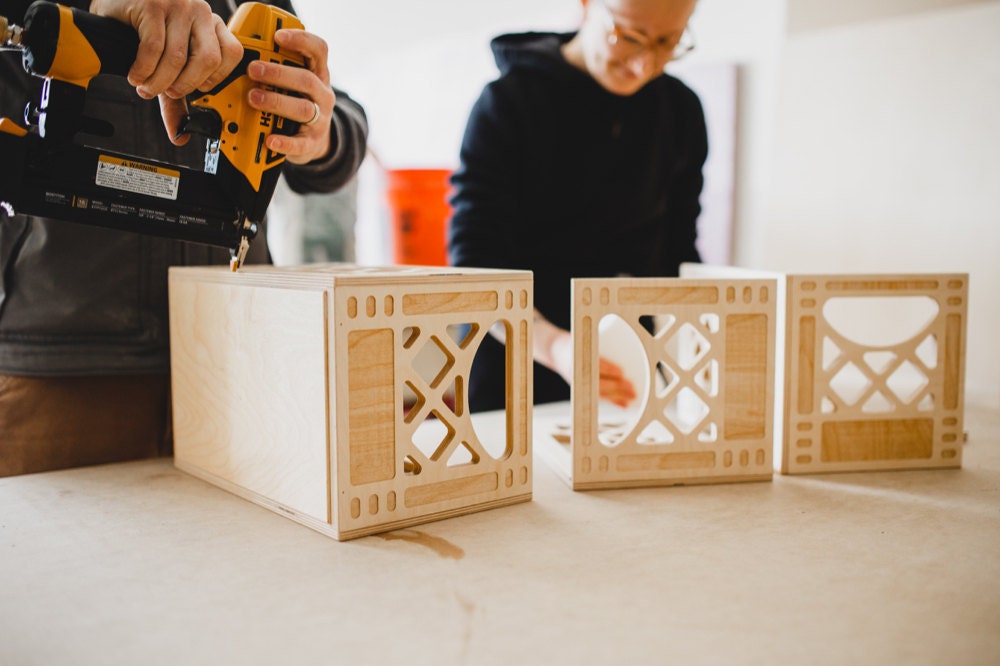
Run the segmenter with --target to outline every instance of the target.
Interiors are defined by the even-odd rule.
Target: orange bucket
[[[447,201],[450,187],[449,181],[452,171],[447,169],[398,169],[386,171],[386,197],[391,217],[391,238],[393,261],[397,264],[443,266],[447,264],[446,245],[446,227],[452,211]]]

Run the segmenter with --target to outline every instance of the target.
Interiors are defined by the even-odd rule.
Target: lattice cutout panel
[[[531,498],[531,360],[532,282],[530,272],[409,267],[376,268],[341,265],[311,266],[298,268],[250,267],[237,273],[207,268],[172,269],[170,278],[176,462],[179,467],[341,540],[526,500]],[[477,349],[492,325],[505,327],[508,359],[506,428],[477,431],[467,410],[467,381]]]
[[[788,275],[787,282],[788,343],[786,352],[785,413],[782,471],[790,474],[887,469],[960,467],[963,425],[965,334],[969,277],[964,274],[919,274],[915,275]]]
[[[573,281],[573,327],[575,362],[571,448],[572,469],[569,478],[574,489],[602,488],[771,479],[772,475],[776,282],[767,280],[686,280],[666,278],[618,279],[578,279]],[[639,397],[639,407],[614,423],[599,420],[598,375],[600,321],[608,315],[619,316],[641,342],[648,377],[646,394]],[[657,322],[651,334],[640,320],[652,316]],[[552,432],[552,441],[566,441],[568,432]]]

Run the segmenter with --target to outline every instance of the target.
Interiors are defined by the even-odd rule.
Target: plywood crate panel
[[[959,273],[886,274],[799,274],[685,263],[680,275],[692,277],[775,277],[779,280],[781,363],[779,368],[781,437],[780,468],[783,473],[795,474],[960,467],[963,431],[968,275]]]
[[[571,432],[556,432],[536,440],[542,454],[577,489],[768,480],[773,474],[775,280],[683,280],[675,278],[590,278],[573,280],[573,333],[575,357]],[[614,408],[599,409],[599,331],[602,319],[612,314],[630,328],[641,347],[644,373],[636,408],[616,414]],[[642,323],[647,317],[654,321],[652,333]],[[610,415],[606,422],[600,411]]]
[[[782,471],[791,474],[865,470],[960,467],[964,405],[964,371],[968,278],[966,274],[839,274],[817,275],[796,274],[787,276],[787,336],[785,390],[785,425]]]
[[[375,268],[333,264],[291,268],[247,267],[236,273],[224,268],[172,268],[170,272],[170,316],[175,462],[178,467],[340,540],[531,499],[531,367],[532,277],[527,271],[409,267]],[[506,430],[477,432],[467,408],[467,381],[478,346],[493,325],[505,327],[508,343]]]

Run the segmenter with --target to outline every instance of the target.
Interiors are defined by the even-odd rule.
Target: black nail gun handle
[[[23,59],[26,70],[37,76],[56,79],[87,88],[91,79],[99,73],[126,76],[135,61],[139,43],[138,35],[132,27],[116,20],[61,5],[39,0],[31,5],[25,14],[21,40],[24,47]]]

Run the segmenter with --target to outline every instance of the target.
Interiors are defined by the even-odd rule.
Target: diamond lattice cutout
[[[455,343],[459,348],[464,350],[478,334],[479,328],[478,324],[473,323],[471,324],[451,324],[446,327],[446,333]]]
[[[689,371],[706,356],[711,347],[707,339],[693,326],[689,322],[685,322],[674,335],[669,338],[664,347],[668,354],[684,371]]]
[[[679,379],[676,373],[664,362],[661,361],[657,363],[654,379],[656,390],[656,395],[661,398],[665,396],[678,383]]]
[[[431,460],[437,460],[450,443],[454,436],[455,430],[441,418],[437,411],[432,411],[430,415],[418,426],[414,432],[412,440],[415,447],[427,458]]]
[[[695,392],[688,387],[683,387],[664,409],[664,415],[685,435],[690,434],[705,418],[709,412],[709,408]]]
[[[828,370],[842,357],[842,353],[839,347],[835,344],[831,338],[825,337],[823,340],[822,365],[822,370]]]
[[[432,388],[437,388],[441,382],[455,364],[455,358],[441,341],[433,334],[423,346],[415,357],[413,363],[413,367],[417,374]]]
[[[928,335],[918,346],[915,352],[917,359],[929,369],[933,369],[937,367],[937,359],[938,349],[937,340],[934,335]]]
[[[402,344],[405,349],[410,349],[420,336],[420,332],[418,328],[414,327],[405,327],[402,332]]]
[[[694,376],[694,382],[708,395],[714,397],[718,395],[719,391],[719,364],[717,360],[712,359],[701,368]]]
[[[404,422],[408,423],[412,422],[423,407],[427,400],[420,391],[409,381],[405,381],[403,388],[403,406]]]
[[[829,386],[844,403],[849,406],[855,404],[871,386],[871,381],[857,366],[849,362],[830,380]]]
[[[480,456],[468,443],[463,441],[457,446],[447,462],[449,467],[467,464],[477,464],[480,460]]]
[[[910,361],[906,359],[886,381],[887,386],[903,403],[908,404],[927,386],[929,382],[926,376]]]
[[[881,391],[875,391],[862,407],[862,411],[866,413],[884,413],[893,411],[895,407],[894,403],[887,398]]]
[[[403,470],[404,474],[416,476],[421,473],[422,467],[413,456],[407,455],[403,461]]]
[[[598,439],[604,445],[610,447],[616,446],[622,442],[629,429],[628,425],[622,422],[602,422],[598,424]]]
[[[676,322],[676,317],[669,314],[653,315],[654,328],[655,332],[654,337],[659,338],[665,337]]]
[[[670,431],[664,424],[657,420],[653,420],[647,425],[637,437],[636,442],[641,445],[663,445],[672,443],[674,439],[673,435]]]

